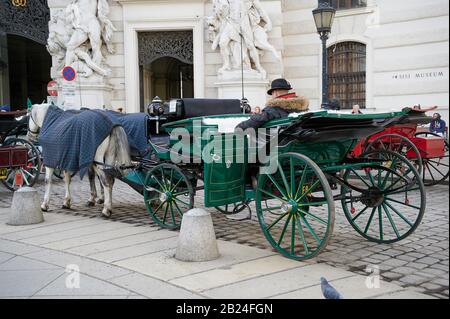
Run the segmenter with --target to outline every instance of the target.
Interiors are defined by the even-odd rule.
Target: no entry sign
[[[63,78],[67,81],[72,81],[74,80],[76,76],[76,72],[72,67],[68,66],[62,70],[62,72]]]
[[[47,88],[48,94],[51,96],[58,96],[58,86],[56,81],[53,80],[48,83]]]

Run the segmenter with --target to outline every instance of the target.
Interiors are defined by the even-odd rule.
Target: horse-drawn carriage
[[[269,122],[265,126],[269,133],[260,133],[256,136],[235,133],[234,128],[241,122],[248,119],[248,115],[238,115],[238,105],[226,115],[209,115],[207,109],[200,109],[197,104],[196,112],[202,116],[167,123],[161,126],[167,136],[148,143],[152,151],[143,157],[134,159],[139,163],[132,172],[122,179],[143,194],[147,210],[156,223],[165,228],[174,229],[180,227],[183,214],[194,206],[194,198],[197,191],[204,190],[204,207],[215,207],[226,213],[237,213],[251,201],[255,202],[258,219],[263,233],[274,249],[290,259],[303,260],[316,256],[325,248],[332,234],[335,217],[335,202],[340,202],[347,220],[358,233],[369,240],[381,243],[392,243],[406,238],[419,226],[425,210],[426,198],[422,179],[414,164],[400,154],[384,149],[373,150],[356,157],[348,156],[360,141],[410,116],[426,118],[424,114],[418,115],[407,109],[401,112],[369,115],[349,115],[327,112],[295,114],[285,119]],[[174,103],[173,114],[185,114],[191,112],[190,108],[196,106]],[[266,160],[251,158],[258,153],[267,155]],[[340,189],[331,190],[330,184],[340,185]],[[228,205],[236,207],[231,211],[224,209]]]
[[[169,229],[176,229],[180,227],[183,214],[194,207],[194,197],[198,191],[204,191],[204,206],[217,208],[224,213],[237,213],[254,201],[259,222],[265,237],[276,250],[288,258],[304,260],[317,256],[326,246],[332,234],[335,220],[336,202],[341,204],[344,214],[351,226],[362,236],[378,243],[392,243],[406,238],[419,226],[425,211],[426,201],[424,184],[415,164],[397,152],[381,148],[368,151],[356,156],[349,155],[361,141],[407,119],[427,120],[426,116],[407,109],[400,112],[366,115],[349,115],[324,111],[291,115],[287,118],[271,121],[255,134],[235,132],[235,126],[249,118],[243,111],[240,101],[206,100],[185,99],[173,101],[167,107],[157,106],[150,111],[156,130],[149,140],[147,152],[133,154],[131,165],[122,165],[114,159],[107,163],[94,162],[97,168],[121,179],[143,195],[147,211],[159,226]],[[39,124],[32,110],[29,132],[38,131]],[[104,215],[109,216],[111,207],[105,202]],[[97,157],[98,149],[95,158],[108,158],[104,151]],[[111,205],[111,193],[105,200]],[[43,205],[48,209],[48,200]],[[66,198],[65,205],[71,201]]]
[[[27,111],[19,111],[15,112],[0,112],[0,180],[4,186],[13,191],[20,187],[16,182],[16,175],[19,174],[23,184],[30,187],[34,185],[39,177],[41,164],[39,150],[33,144],[26,140],[19,137],[27,134],[28,119],[27,115]]]

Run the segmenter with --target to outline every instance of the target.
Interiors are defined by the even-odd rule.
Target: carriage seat
[[[241,101],[237,99],[204,99],[187,98],[183,99],[178,99],[172,100],[164,107],[168,108],[168,114],[179,119],[184,119],[197,117],[232,114],[242,114]]]

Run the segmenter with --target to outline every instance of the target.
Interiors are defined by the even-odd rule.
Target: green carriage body
[[[184,160],[202,165],[205,196],[204,207],[213,207],[247,201],[254,198],[254,191],[246,190],[247,174],[249,166],[255,166],[265,165],[261,163],[248,163],[248,154],[255,154],[259,151],[242,135],[234,133],[220,133],[218,125],[205,124],[205,120],[224,119],[239,119],[246,120],[250,116],[238,114],[192,118],[167,124],[162,127],[171,137],[170,142],[171,153],[158,153],[159,158],[169,160],[171,155],[185,153]],[[305,155],[320,166],[329,171],[346,168],[340,165],[359,141],[359,136],[351,136],[347,135],[338,139],[333,136],[324,141],[293,141],[277,147],[276,154],[296,153]],[[320,111],[322,112],[306,113],[316,119],[331,120],[339,119],[350,120],[371,120],[395,118],[407,114],[407,111],[386,113],[359,115],[353,115]],[[288,127],[294,123],[300,121],[306,114],[296,116],[269,122],[262,128],[266,129]],[[214,145],[214,154],[211,150]]]

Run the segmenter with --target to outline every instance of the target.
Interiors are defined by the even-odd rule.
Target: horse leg
[[[65,192],[65,197],[64,202],[62,208],[65,209],[70,209],[71,207],[71,198],[70,189],[71,177],[71,173],[67,171],[64,171]]]
[[[108,218],[111,216],[112,212],[112,203],[111,199],[112,195],[112,190],[113,178],[104,173],[103,171],[96,166],[95,167],[95,171],[100,180],[101,184],[105,190],[104,196],[105,194],[104,206],[102,212],[103,215]]]
[[[45,194],[43,204],[42,202],[41,207],[42,211],[47,212],[49,208],[50,196],[51,191],[52,177],[55,169],[46,167],[45,183],[46,185],[45,190]]]
[[[100,195],[97,201],[97,204],[104,204],[105,200],[105,196],[104,187],[99,177],[100,189]]]
[[[96,175],[93,167],[90,167],[88,171],[88,175],[90,186],[91,194],[86,206],[91,207],[95,206],[95,202],[97,197],[97,193],[95,181],[95,177]]]

